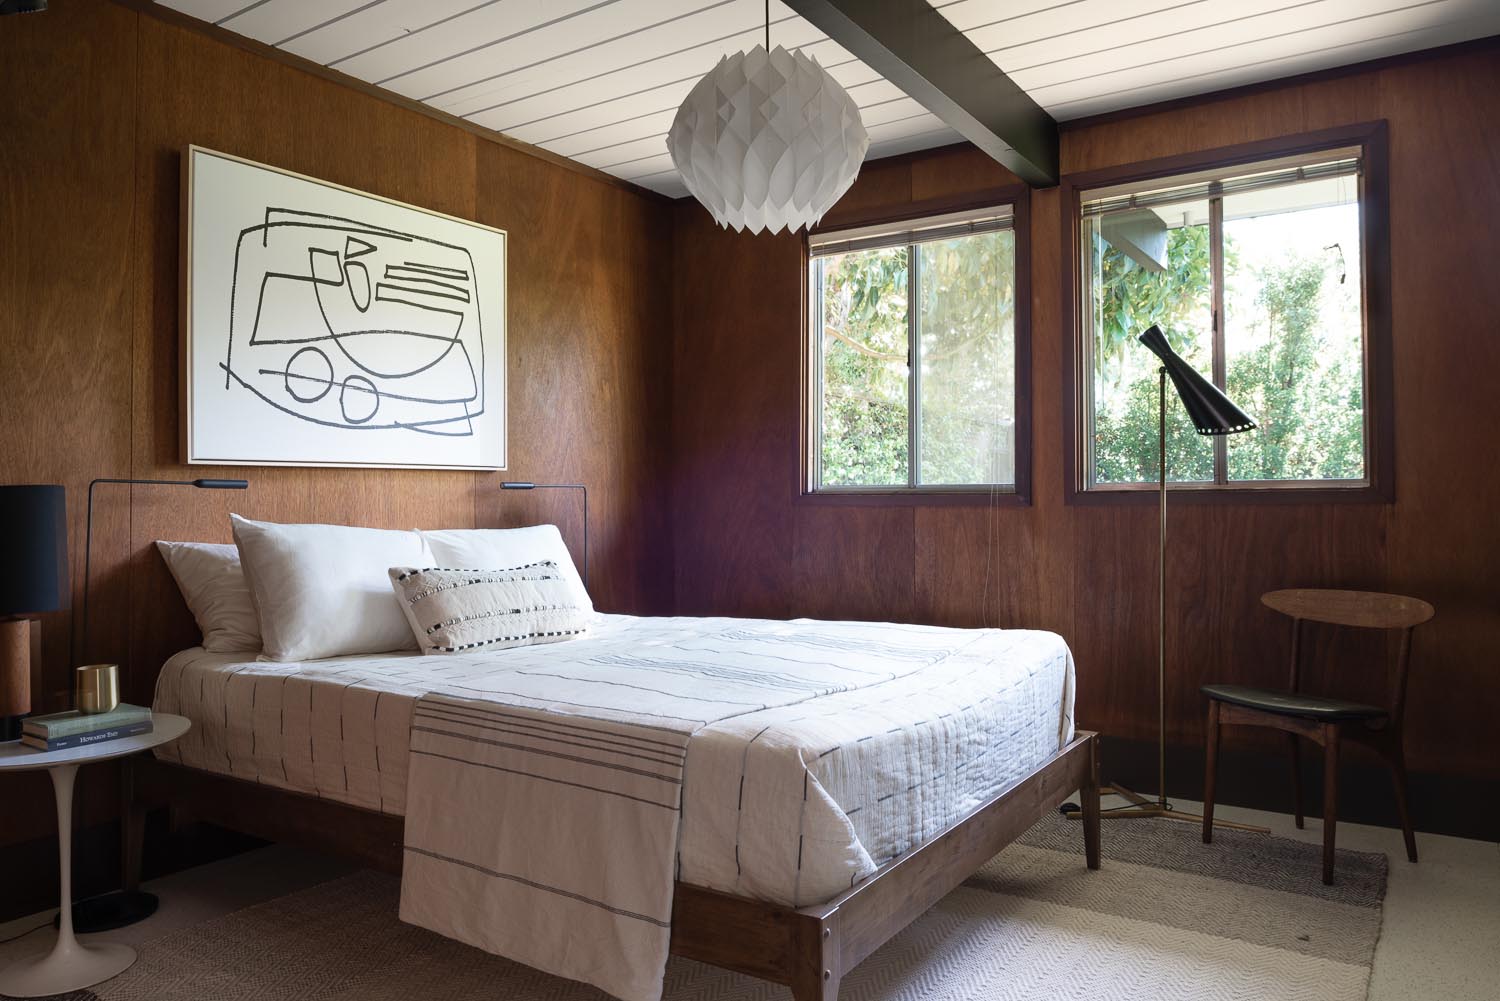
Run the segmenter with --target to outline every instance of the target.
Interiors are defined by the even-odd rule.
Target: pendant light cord
[[[769,54],[770,47],[769,24],[769,4],[770,0],[765,0],[765,48]]]

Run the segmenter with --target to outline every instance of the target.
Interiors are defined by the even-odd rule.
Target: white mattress
[[[154,707],[189,717],[195,725],[182,739],[155,752],[165,760],[397,815],[405,810],[410,719],[416,698],[434,692],[463,696],[465,679],[514,672],[517,705],[547,704],[548,675],[586,673],[591,665],[641,662],[643,685],[674,685],[674,697],[723,703],[726,690],[767,688],[813,664],[864,675],[851,689],[765,709],[748,703],[742,711],[696,730],[689,741],[683,784],[678,877],[688,883],[798,906],[826,899],[952,823],[1051,756],[1073,736],[1074,670],[1067,644],[1055,634],[1028,630],[966,630],[891,624],[599,615],[588,638],[548,645],[449,656],[369,655],[287,664],[189,648],[169,659],[159,677]],[[855,837],[803,840],[806,789],[812,784]]]

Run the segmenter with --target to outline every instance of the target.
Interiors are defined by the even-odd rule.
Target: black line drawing
[[[464,247],[344,217],[269,205],[260,224],[240,230],[236,244],[227,341],[221,367],[226,391],[243,388],[280,412],[316,425],[353,430],[394,430],[455,438],[475,436],[474,420],[485,412],[485,329],[479,306],[478,277],[471,252]]]

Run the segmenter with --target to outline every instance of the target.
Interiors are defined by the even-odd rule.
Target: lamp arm
[[[81,606],[81,629],[70,630],[68,663],[70,667],[76,667],[74,655],[79,634],[81,633],[85,646],[88,640],[92,525],[95,486],[102,484],[156,485],[185,486],[213,489],[243,489],[248,486],[247,481],[216,479],[177,480],[121,478],[96,478],[89,483],[87,495],[84,585]]]
[[[502,481],[501,489],[525,490],[540,489],[575,489],[581,491],[583,508],[583,569],[582,576],[584,585],[587,589],[589,578],[589,507],[587,486],[582,483],[537,483],[529,481]]]
[[[534,488],[575,489],[581,491],[583,510],[583,570],[582,577],[586,589],[589,581],[589,507],[587,486],[582,483],[563,483],[561,484],[534,484]]]

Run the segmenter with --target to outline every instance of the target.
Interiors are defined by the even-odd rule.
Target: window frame
[[[951,197],[934,198],[908,202],[899,209],[855,210],[834,215],[804,233],[800,242],[801,340],[801,413],[799,423],[799,465],[797,499],[804,503],[844,506],[926,506],[957,505],[1025,507],[1031,504],[1031,247],[1029,186],[1018,184]],[[1014,347],[1015,352],[1014,485],[1009,487],[985,484],[965,485],[848,486],[818,487],[817,481],[821,407],[821,355],[813,341],[814,328],[810,238],[816,235],[876,225],[912,223],[951,213],[1009,208],[1015,247],[1015,290]],[[915,440],[921,411],[918,406],[909,413],[909,435]],[[911,373],[912,393],[920,393],[920,372]],[[910,268],[908,281],[916,282],[916,268]],[[910,453],[914,463],[918,454],[914,446]]]
[[[1151,182],[1197,171],[1231,169],[1280,158],[1359,146],[1362,165],[1359,211],[1363,293],[1364,398],[1366,413],[1366,478],[1343,485],[1329,480],[1249,481],[1168,483],[1174,497],[1190,503],[1392,503],[1394,499],[1394,427],[1392,402],[1388,142],[1386,121],[1380,120],[1065,175],[1060,184],[1063,237],[1064,359],[1062,397],[1065,406],[1064,501],[1071,505],[1156,504],[1158,483],[1089,485],[1092,387],[1084,310],[1085,282],[1081,253],[1081,192],[1106,186]],[[1222,338],[1223,309],[1217,308],[1214,339]]]

